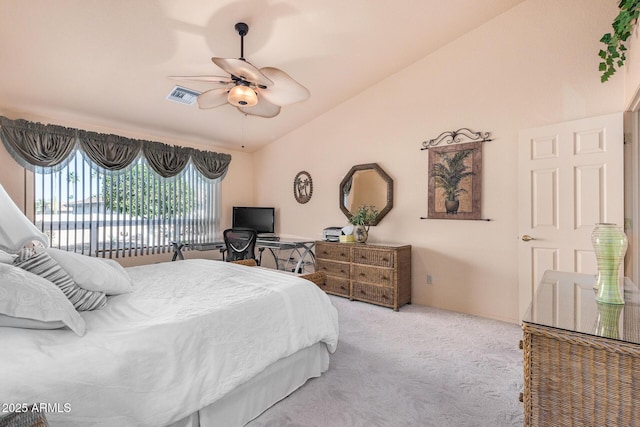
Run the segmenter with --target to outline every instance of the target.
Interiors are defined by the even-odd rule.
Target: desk
[[[640,406],[636,402],[637,386],[640,382],[640,291],[629,279],[624,279],[624,305],[601,304],[596,301],[594,289],[595,275],[552,271],[546,271],[538,286],[528,312],[523,320],[524,380],[524,404],[525,426],[623,426],[640,425]]]
[[[313,250],[316,242],[312,240],[290,238],[281,238],[280,240],[260,239],[259,237],[256,241],[256,247],[268,249],[272,255],[276,265],[276,269],[303,273],[306,266],[313,265],[315,261],[315,256]],[[220,250],[227,248],[223,240],[215,241],[201,243],[171,242],[174,250],[172,261],[177,259],[184,260],[184,256],[182,250],[186,248],[199,251]],[[286,257],[280,256],[280,251],[289,251]]]
[[[300,274],[304,272],[304,267],[315,264],[315,255],[313,251],[316,242],[312,240],[296,239],[289,239],[271,240],[258,238],[256,242],[256,246],[268,249],[272,255],[276,265],[276,269],[290,271]],[[280,251],[289,251],[288,256],[284,258],[280,256]],[[292,267],[295,262],[295,268]],[[294,253],[297,255],[295,258]]]
[[[204,243],[197,243],[177,242],[173,241],[175,242],[171,242],[174,251],[172,261],[176,261],[176,259],[184,260],[184,256],[181,249],[188,248],[194,250],[200,251],[219,250],[226,248],[224,241],[215,241]]]

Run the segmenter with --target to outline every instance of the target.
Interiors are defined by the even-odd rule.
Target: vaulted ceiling
[[[65,125],[82,122],[84,129],[119,129],[122,134],[190,142],[252,151],[289,132],[514,6],[524,0],[225,0],[0,0],[0,112],[13,118],[42,117],[42,121]],[[312,95],[307,101],[287,106],[275,118],[247,117],[229,104],[209,110],[166,100],[175,84],[202,92],[211,88],[209,83],[175,81],[169,75],[226,75],[210,60],[213,56],[235,58],[240,56],[240,39],[233,27],[236,22],[246,22],[250,28],[244,42],[244,57],[258,68],[269,66],[280,68],[309,89]]]

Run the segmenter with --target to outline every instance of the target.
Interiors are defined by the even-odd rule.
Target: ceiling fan
[[[182,80],[201,81],[214,83],[216,87],[200,94],[197,98],[199,108],[205,109],[218,107],[227,103],[235,106],[242,112],[246,114],[269,118],[277,116],[280,112],[281,107],[306,100],[310,95],[309,90],[296,81],[283,71],[273,67],[264,67],[259,69],[247,61],[244,57],[244,36],[248,33],[249,27],[245,22],[235,23],[235,29],[241,38],[240,59],[212,57],[212,61],[231,76],[227,77],[217,76],[172,76],[172,78]]]

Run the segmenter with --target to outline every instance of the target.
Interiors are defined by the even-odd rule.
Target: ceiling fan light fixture
[[[177,79],[208,82],[215,85],[212,89],[205,91],[197,96],[198,107],[202,109],[214,108],[228,103],[236,107],[242,114],[268,118],[276,117],[280,112],[281,107],[306,100],[310,95],[309,90],[296,81],[284,71],[274,67],[267,67],[257,68],[244,58],[244,37],[248,32],[249,28],[247,24],[241,22],[236,24],[235,29],[240,37],[240,58],[233,58],[211,57],[212,62],[229,75],[227,76],[176,76]]]
[[[228,94],[228,102],[233,105],[239,107],[250,107],[256,105],[258,101],[257,95],[253,89],[247,86],[241,85],[237,85],[231,89]]]

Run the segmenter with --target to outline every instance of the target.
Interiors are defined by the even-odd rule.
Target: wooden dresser
[[[640,406],[637,402],[637,394],[640,381],[640,291],[628,278],[624,282],[624,305],[601,304],[596,302],[594,293],[595,275],[547,271],[538,285],[531,305],[523,321],[524,379],[524,391],[523,395],[525,426],[640,426]]]
[[[317,241],[315,245],[315,270],[326,273],[326,282],[320,287],[328,293],[392,308],[396,311],[403,305],[411,302],[411,245],[391,245],[365,244],[353,243],[336,243],[321,241]]]

